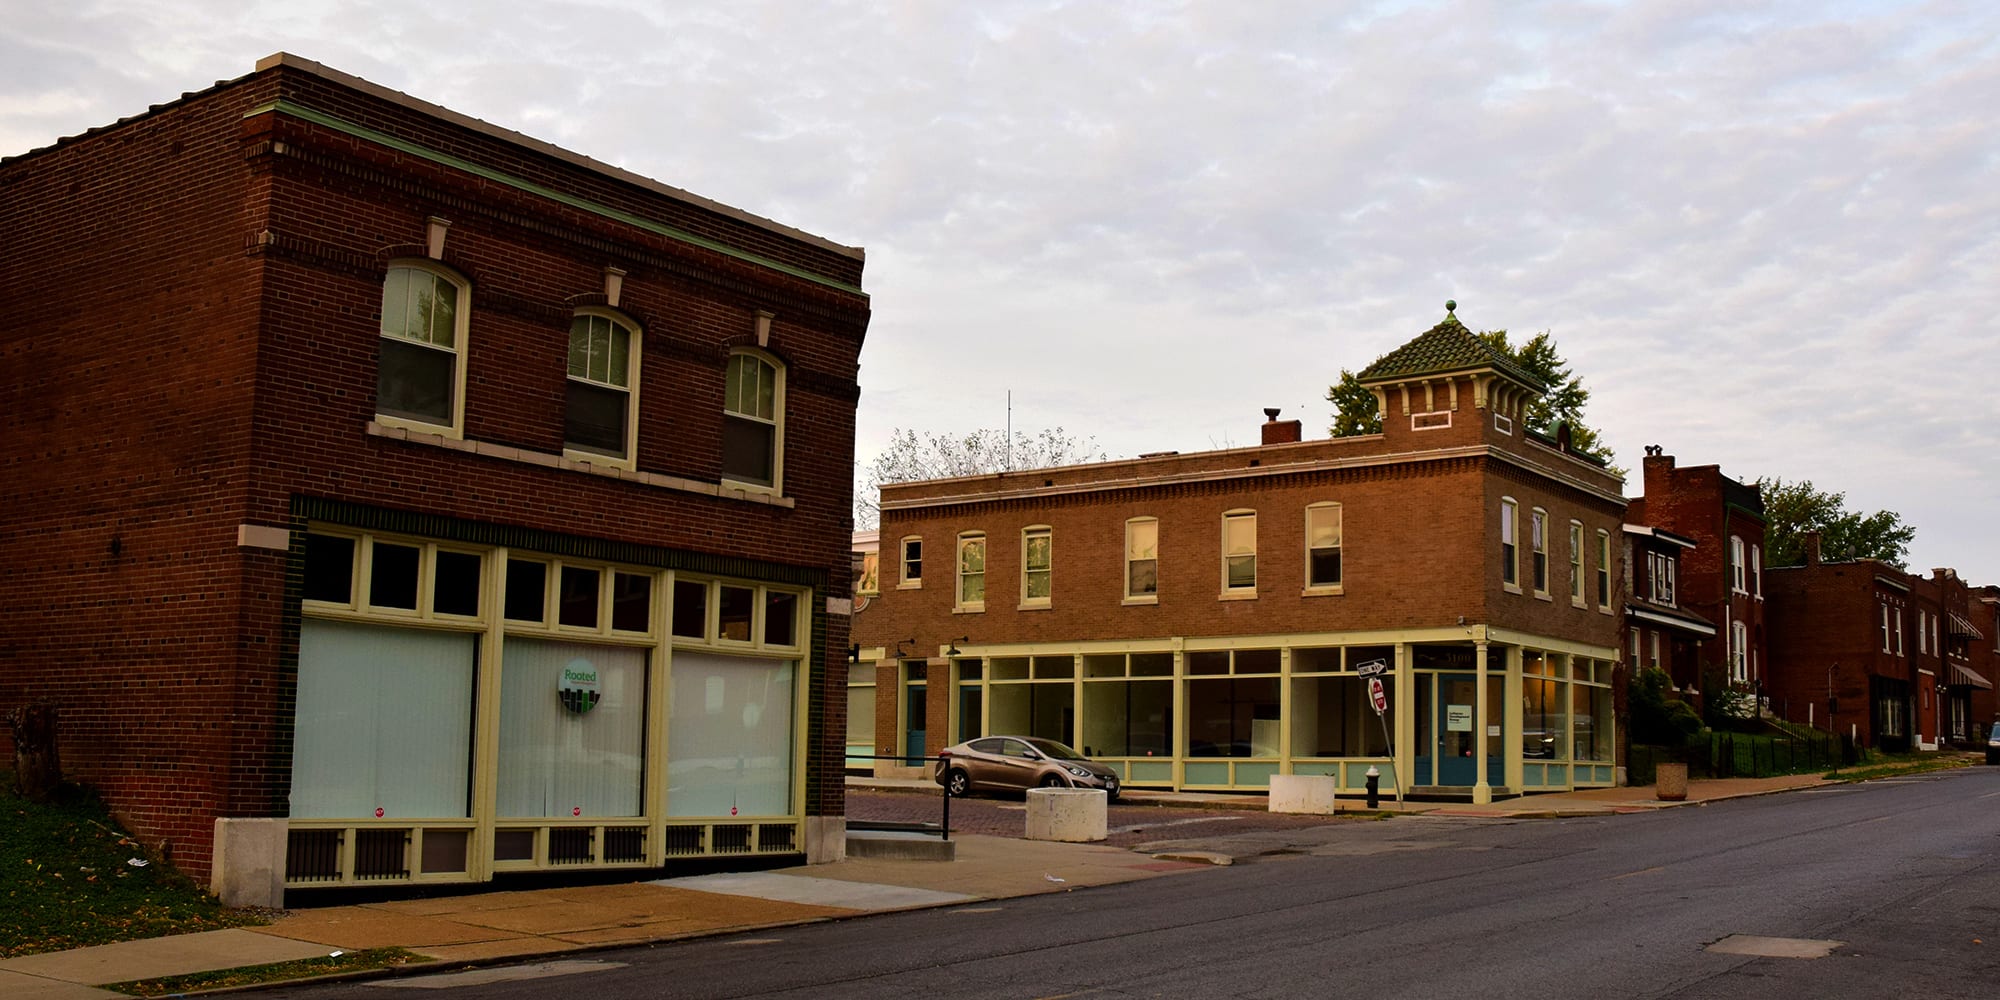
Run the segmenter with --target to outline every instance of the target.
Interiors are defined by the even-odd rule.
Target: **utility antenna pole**
[[[1012,471],[1011,456],[1011,445],[1012,441],[1011,428],[1011,388],[1006,393],[1006,445],[1005,458],[1007,471]]]

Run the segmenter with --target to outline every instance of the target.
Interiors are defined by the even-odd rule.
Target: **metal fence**
[[[1825,771],[1858,763],[1861,753],[1849,737],[1825,733],[1778,735],[1752,735],[1713,731],[1677,748],[1632,744],[1628,757],[1628,783],[1634,785],[1654,783],[1656,765],[1663,761],[1685,761],[1691,774],[1716,778],[1743,777],[1764,777]]]

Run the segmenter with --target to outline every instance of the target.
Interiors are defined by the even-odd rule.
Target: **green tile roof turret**
[[[1539,393],[1545,393],[1548,387],[1538,378],[1462,324],[1453,313],[1455,302],[1447,302],[1447,317],[1434,327],[1380,358],[1358,374],[1358,379],[1365,384],[1491,369]]]

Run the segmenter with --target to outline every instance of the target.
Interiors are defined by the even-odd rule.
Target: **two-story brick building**
[[[1302,441],[1299,423],[1267,410],[1260,446],[885,486],[881,493],[879,593],[854,625],[862,665],[849,681],[876,710],[875,751],[919,758],[978,734],[1018,733],[1057,738],[1119,769],[1128,785],[1183,789],[1262,789],[1275,774],[1332,774],[1343,791],[1360,792],[1368,767],[1394,765],[1402,789],[1470,799],[1615,782],[1613,690],[1621,622],[1617,539],[1625,506],[1616,475],[1557,440],[1527,432],[1522,408],[1545,388],[1451,316],[1361,373],[1382,408],[1380,434]],[[1384,663],[1391,701],[1386,728],[1370,707],[1361,666]]]
[[[838,856],[856,363],[869,317],[862,253],[285,54],[246,75],[0,164],[1,501],[9,520],[0,537],[0,708],[53,699],[68,773],[98,786],[131,828],[197,878],[210,871],[217,837],[264,845],[288,886],[464,882],[506,875],[759,855]]]

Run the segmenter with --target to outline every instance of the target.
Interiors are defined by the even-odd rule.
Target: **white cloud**
[[[1988,110],[2000,88],[2000,13],[1981,3],[1256,3],[686,3],[244,3],[99,0],[33,9],[0,43],[0,150],[15,154],[246,71],[280,48],[841,242],[866,245],[876,312],[863,362],[862,449],[878,447],[891,428],[1000,426],[1011,387],[1016,426],[1066,425],[1117,454],[1254,441],[1264,405],[1324,428],[1326,384],[1431,325],[1452,296],[1468,324],[1553,333],[1596,394],[1589,414],[1633,468],[1645,443],[1741,477],[1809,478],[1916,524],[1918,566],[1955,564],[1972,580],[2000,582],[2000,545],[1984,529],[1984,508],[2000,497],[2000,411],[1983,377],[2000,297],[2000,147]]]

